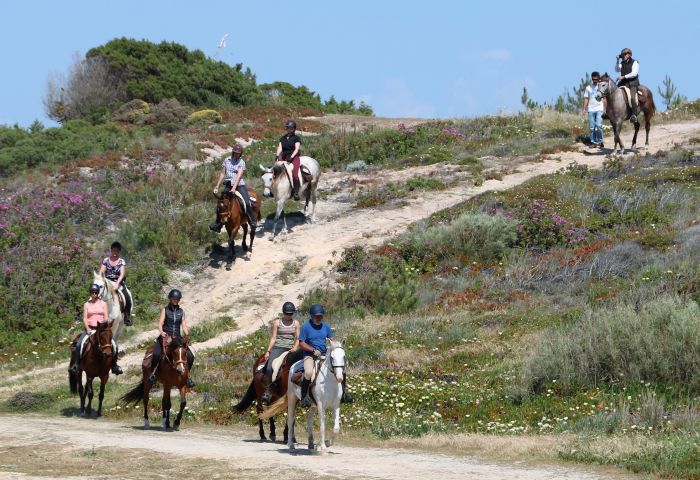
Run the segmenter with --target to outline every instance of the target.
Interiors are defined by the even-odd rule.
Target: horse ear
[[[265,173],[267,171],[265,167],[261,164],[259,164],[260,169]]]

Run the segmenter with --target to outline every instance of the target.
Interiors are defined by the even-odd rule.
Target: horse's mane
[[[276,163],[272,168],[273,174],[276,176],[283,172],[284,167],[282,164]]]

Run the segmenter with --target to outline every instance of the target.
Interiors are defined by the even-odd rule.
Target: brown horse
[[[91,335],[86,343],[85,351],[80,360],[78,372],[74,373],[69,372],[69,384],[71,393],[78,393],[80,397],[80,416],[90,416],[92,412],[93,389],[92,385],[94,378],[99,377],[101,382],[98,397],[99,401],[97,413],[98,417],[102,415],[102,406],[106,384],[109,378],[113,355],[111,322],[98,323],[96,331]],[[82,372],[86,374],[85,386],[82,385]],[[86,395],[88,399],[87,408],[85,404]]]
[[[181,337],[162,336],[163,347],[158,377],[163,386],[162,408],[163,414],[163,428],[170,429],[171,388],[179,388],[180,408],[173,425],[173,429],[178,430],[186,403],[186,383],[189,373],[189,369],[187,361],[187,340]],[[153,368],[150,363],[153,347],[151,346],[147,351],[142,367],[142,381],[126,394],[120,398],[119,402],[123,405],[133,404],[135,405],[142,401],[144,406],[144,428],[149,428],[148,408],[150,391],[154,385],[147,380]]]
[[[214,194],[218,200],[217,209],[218,220],[220,224],[224,225],[228,234],[228,246],[227,269],[230,269],[235,260],[235,239],[238,233],[239,228],[243,227],[243,232],[242,247],[244,252],[252,252],[256,228],[252,227],[250,233],[250,246],[247,246],[248,222],[247,216],[244,212],[243,201],[232,192],[225,192],[219,195]],[[260,219],[260,198],[254,190],[249,188],[248,191],[253,211],[253,218],[257,223]]]
[[[238,404],[233,407],[236,412],[242,413],[248,409],[254,400],[256,403],[256,411],[259,416],[264,410],[262,398],[265,388],[265,363],[264,354],[256,359],[253,368],[253,378],[244,396]],[[286,396],[289,372],[291,365],[301,358],[303,353],[300,349],[295,352],[290,352],[286,357],[280,369],[276,382],[270,387],[271,399],[270,404]],[[274,417],[270,417],[269,421],[270,425],[270,440],[274,442],[276,437]],[[266,439],[262,420],[258,418],[260,441],[266,441]],[[288,439],[288,428],[285,423],[284,436],[284,442],[287,443]]]
[[[613,128],[614,140],[613,149],[616,153],[618,144],[622,153],[624,153],[624,147],[620,139],[620,133],[623,122],[631,117],[632,111],[628,104],[625,94],[606,73],[598,84],[596,96],[597,100],[607,97],[606,108],[605,112],[609,119]],[[651,124],[651,120],[656,111],[653,95],[650,89],[643,85],[639,85],[638,90],[642,94],[638,101],[641,110],[644,114],[646,137],[645,146],[648,146],[649,134]],[[640,125],[638,121],[634,123],[634,134],[631,147],[632,151],[636,151],[636,140]]]

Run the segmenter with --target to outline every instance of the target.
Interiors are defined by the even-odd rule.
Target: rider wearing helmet
[[[223,161],[222,166],[222,170],[213,191],[215,195],[218,193],[222,180],[224,181],[224,189],[222,194],[227,194],[233,191],[238,191],[244,199],[248,222],[252,229],[257,228],[247,188],[243,177],[246,167],[246,162],[241,158],[244,150],[240,144],[237,143],[232,147],[231,156]],[[219,221],[218,209],[217,211],[216,220],[209,228],[213,231],[220,232],[223,225]]]
[[[83,312],[83,322],[85,329],[78,338],[71,346],[71,357],[69,370],[73,373],[78,373],[80,359],[79,354],[85,337],[94,333],[100,323],[109,322],[107,303],[99,297],[100,287],[98,284],[92,283],[89,288],[90,298],[85,302]],[[112,362],[111,371],[116,375],[123,373],[121,369],[117,364],[118,349],[115,341],[113,340],[114,353],[112,356]]]
[[[162,340],[166,335],[174,337],[180,337],[182,332],[187,343],[189,343],[189,330],[185,318],[185,311],[179,306],[179,302],[182,297],[181,291],[177,289],[172,289],[168,295],[169,303],[161,311],[158,326],[160,335],[155,341],[151,365],[153,369],[151,374],[147,380],[152,384],[156,382],[158,369],[161,358],[163,345]],[[194,356],[188,345],[187,348],[187,357],[188,367],[190,374],[193,364]],[[191,388],[196,385],[189,375],[185,385]]]
[[[630,118],[630,122],[637,123],[637,115],[640,113],[637,90],[640,85],[639,76],[639,65],[637,61],[632,58],[632,51],[628,48],[624,48],[616,58],[615,72],[620,72],[617,84],[620,86],[626,86],[630,89],[630,93],[632,108],[632,114]]]
[[[299,195],[300,183],[299,179],[300,157],[300,153],[301,141],[299,136],[295,133],[297,125],[294,120],[288,120],[285,125],[286,130],[286,134],[281,137],[277,149],[275,159],[278,162],[289,162],[293,164],[292,178],[293,180],[293,198],[298,201],[300,199]]]
[[[265,391],[262,397],[262,401],[266,403],[270,402],[270,391],[273,368],[272,364],[274,360],[287,351],[292,352],[296,352],[299,348],[300,323],[292,317],[296,310],[295,306],[292,302],[288,301],[282,305],[282,318],[273,320],[271,335],[267,350],[264,357],[266,364]]]
[[[304,352],[304,376],[301,388],[301,404],[304,406],[311,406],[311,400],[309,396],[309,387],[314,368],[315,359],[318,359],[326,353],[326,340],[333,338],[333,333],[331,329],[323,320],[325,313],[325,308],[319,304],[312,304],[309,311],[310,316],[309,320],[302,326],[299,341],[299,346]],[[341,399],[342,403],[350,403],[354,400],[346,390],[346,376],[344,376],[342,384],[343,388],[343,395]]]
[[[124,323],[128,326],[132,325],[131,314],[132,302],[131,295],[126,287],[125,280],[125,274],[126,264],[124,259],[120,256],[122,245],[117,240],[110,245],[110,255],[104,258],[100,267],[100,273],[103,273],[105,277],[115,283],[115,289],[121,293],[124,299]]]

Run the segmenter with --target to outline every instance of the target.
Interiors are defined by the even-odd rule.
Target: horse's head
[[[166,352],[166,356],[179,375],[183,375],[186,371],[187,365],[187,348],[186,343],[182,337],[174,337],[168,336],[163,339],[164,347],[164,351]]]
[[[615,83],[611,83],[611,79],[607,73],[603,75],[598,83],[595,97],[597,101],[601,101],[605,97],[609,95],[612,91]]]
[[[112,339],[111,322],[103,322],[98,324],[97,329],[95,334],[96,336],[99,348],[103,356],[112,355]]]
[[[263,173],[261,177],[262,182],[264,187],[263,196],[268,197],[273,197],[272,188],[273,181],[276,176],[273,168],[265,167],[264,168],[261,164],[260,167]]]
[[[219,222],[223,225],[227,223],[231,215],[231,211],[233,199],[233,195],[229,192],[216,195],[218,200],[217,207],[217,213]]]
[[[340,342],[331,340],[330,343],[329,358],[330,356],[330,365],[338,382],[341,383],[345,374],[345,352]]]

